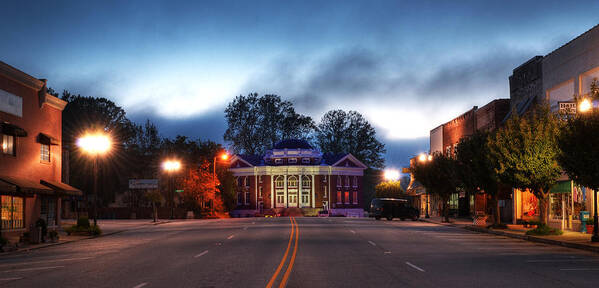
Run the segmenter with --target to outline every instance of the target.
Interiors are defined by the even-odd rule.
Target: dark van
[[[381,217],[385,217],[387,220],[391,220],[394,218],[400,218],[401,220],[410,219],[414,221],[418,220],[419,216],[419,211],[409,205],[408,201],[404,199],[386,198],[376,198],[371,201],[370,210],[370,216],[375,218],[376,220],[380,220]]]

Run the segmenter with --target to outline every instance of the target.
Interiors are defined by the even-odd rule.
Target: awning
[[[8,176],[4,176],[0,175],[0,187],[10,187],[6,190],[0,190],[1,192],[23,194],[45,194],[50,195],[55,194],[53,190],[39,183],[25,179],[17,177]]]
[[[5,122],[1,122],[0,125],[0,132],[7,135],[13,135],[17,137],[26,137],[27,135],[27,131],[22,128],[16,125],[7,123]]]
[[[60,194],[71,196],[81,196],[83,195],[82,191],[67,184],[62,183],[60,182],[52,181],[40,180],[41,184],[51,188],[56,191]]]
[[[572,192],[571,187],[571,181],[559,181],[550,189],[550,193],[570,193]]]
[[[60,143],[57,139],[53,137],[43,133],[39,133],[38,138],[37,136],[37,141],[40,143],[48,145],[59,145]]]

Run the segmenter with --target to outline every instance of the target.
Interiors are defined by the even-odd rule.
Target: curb
[[[546,244],[588,251],[590,252],[599,253],[599,247],[596,247],[583,244],[569,242],[551,239],[547,239],[529,235],[523,235],[515,234],[503,231],[492,230],[485,228],[474,226],[467,226],[459,225],[451,223],[441,223],[423,219],[419,219],[419,221],[440,225],[447,226],[451,226],[460,228],[471,231],[490,234],[524,240],[526,241]]]

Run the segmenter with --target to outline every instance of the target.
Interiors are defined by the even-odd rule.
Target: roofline
[[[46,84],[46,82],[42,80],[36,78],[0,60],[0,74],[6,75],[9,78],[20,83],[37,91],[41,90]]]
[[[349,158],[354,161],[362,167],[359,168],[365,169],[369,168],[354,156],[350,153],[348,153],[339,160],[330,166],[335,166],[344,160],[348,158]]]
[[[240,156],[236,154],[231,158],[230,163],[232,163],[236,160],[242,161],[243,162],[252,167],[254,167],[256,166],[252,164],[247,161]]]

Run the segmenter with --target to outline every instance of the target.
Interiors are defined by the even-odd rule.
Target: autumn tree
[[[540,203],[540,208],[541,223],[546,225],[549,206],[548,198],[550,189],[555,183],[561,172],[557,159],[559,153],[557,140],[559,133],[559,124],[557,116],[551,113],[548,107],[539,106],[528,114],[522,117],[515,115],[509,119],[504,127],[499,129],[495,135],[488,140],[490,156],[495,163],[495,170],[501,182],[511,184],[515,188],[523,190],[528,189],[536,196]]]
[[[214,202],[222,203],[222,201],[216,201],[219,197],[219,193],[218,189],[214,189],[220,184],[217,177],[213,180],[213,176],[211,172],[209,162],[203,162],[197,167],[189,167],[185,172],[185,176],[183,177],[181,186],[183,191],[183,202],[186,208],[190,210],[205,212],[206,209],[208,209],[210,204],[206,205],[208,203],[216,203]]]
[[[401,196],[404,192],[403,188],[401,186],[401,182],[399,181],[385,181],[387,182],[382,182],[378,184],[375,188],[375,194],[377,198],[397,198]]]
[[[366,166],[374,168],[384,168],[384,161],[385,145],[376,138],[376,131],[366,119],[359,113],[355,111],[331,110],[324,115],[317,127],[316,137],[316,141],[322,152],[335,154],[350,153],[364,163]]]

